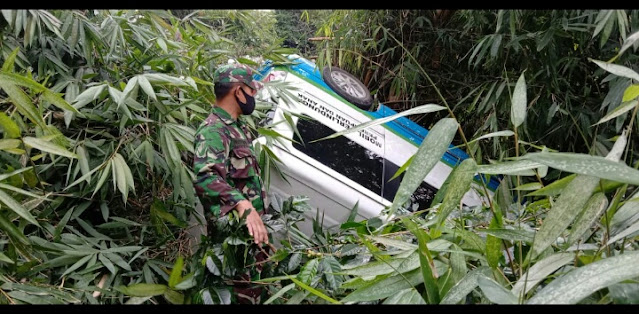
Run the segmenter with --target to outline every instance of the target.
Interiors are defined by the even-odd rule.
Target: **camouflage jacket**
[[[246,124],[238,120],[234,120],[231,115],[221,108],[214,106],[211,113],[196,131],[194,144],[195,152],[193,168],[196,175],[195,190],[205,210],[218,217],[227,214],[240,200],[249,199],[260,214],[265,213],[266,193],[260,174],[260,168],[257,162],[252,145],[253,137]]]

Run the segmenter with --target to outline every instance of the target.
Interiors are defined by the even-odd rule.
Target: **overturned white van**
[[[277,173],[270,176],[269,194],[276,194],[284,198],[293,195],[304,195],[309,197],[309,204],[315,209],[307,213],[309,223],[319,210],[326,228],[336,227],[346,221],[353,207],[357,204],[358,220],[379,216],[384,208],[392,203],[403,176],[390,180],[407,160],[414,155],[429,131],[404,116],[386,123],[322,141],[313,141],[357,125],[376,119],[390,116],[398,113],[383,104],[371,108],[372,100],[369,90],[356,78],[338,67],[327,67],[321,72],[314,63],[297,55],[289,55],[293,64],[275,66],[267,62],[255,77],[266,82],[284,82],[295,89],[291,91],[293,97],[274,97],[274,92],[264,88],[258,98],[264,101],[274,103],[273,110],[269,114],[274,131],[295,141],[274,141],[269,147],[281,162],[279,169],[287,179],[283,181]],[[412,196],[412,209],[426,209],[454,167],[468,156],[461,150],[451,146]],[[492,195],[499,184],[496,178],[486,181],[490,196],[479,191],[480,176],[476,176],[474,187],[466,193],[462,201],[467,206],[479,205]],[[311,223],[300,224],[300,229],[307,234],[311,234]],[[290,121],[294,124],[298,132],[291,126]]]

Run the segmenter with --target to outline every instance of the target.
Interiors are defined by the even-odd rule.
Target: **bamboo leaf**
[[[521,157],[522,159],[544,164],[550,167],[564,171],[625,183],[639,185],[639,170],[632,168],[621,162],[610,160],[605,157],[574,153],[562,153],[543,152],[539,153],[529,153]]]
[[[28,245],[30,242],[25,236],[23,232],[17,228],[15,224],[6,218],[0,210],[0,229],[4,231],[12,240],[17,241],[22,244]]]
[[[20,113],[37,125],[44,127],[45,123],[37,108],[35,106],[31,100],[24,92],[24,91],[15,85],[8,82],[4,81],[0,77],[0,88],[4,90],[7,94]]]
[[[506,136],[510,136],[514,135],[514,132],[509,130],[503,130],[505,131],[500,131],[494,132],[487,134],[481,136],[468,142],[469,144],[480,140],[483,139],[495,137]]]
[[[103,265],[114,275],[115,275],[117,271],[114,266],[112,262],[103,254],[99,253],[101,254],[98,254],[98,258]]]
[[[398,292],[398,293],[387,298],[382,304],[427,304],[419,293],[415,288],[408,288],[410,289],[405,289]]]
[[[78,95],[75,99],[73,105],[77,110],[85,106],[92,101],[100,98],[100,96],[104,91],[108,84],[102,84],[94,86],[88,88]]]
[[[476,171],[477,165],[473,159],[469,158],[464,160],[458,165],[458,169],[451,174],[451,182],[455,182],[455,184],[449,185],[444,196],[441,206],[439,207],[437,219],[439,225],[443,224],[452,211],[460,207],[461,201],[464,195],[470,188]]]
[[[7,256],[1,252],[0,253],[0,262],[3,262],[11,264],[15,264],[15,262]]]
[[[63,277],[68,274],[72,272],[88,262],[93,256],[94,255],[86,255],[71,266],[60,276]]]
[[[283,287],[280,289],[262,304],[267,305],[271,303],[276,300],[290,290],[296,286],[296,283],[292,283],[288,285]]]
[[[627,267],[630,265],[634,265],[639,258],[639,252],[633,251],[626,251],[622,254],[605,258],[575,269],[556,279],[551,282],[533,296],[526,304],[576,304],[593,293],[601,289],[624,280],[629,280],[639,276],[639,267]]]
[[[5,72],[13,72],[14,70],[14,65],[16,57],[19,51],[19,47],[16,47],[12,52],[5,60],[2,67],[2,71]]]
[[[138,83],[142,89],[148,96],[157,101],[157,98],[152,86],[148,80],[144,75],[138,75]]]
[[[532,243],[534,236],[534,231],[530,231],[523,229],[510,229],[498,228],[492,229],[482,229],[477,232],[489,234],[496,237],[502,239],[510,241],[522,241],[528,243]]]
[[[16,123],[3,112],[0,112],[0,128],[2,128],[4,133],[5,138],[11,139],[15,139],[20,137],[21,134],[20,129]]]
[[[86,182],[89,183],[91,182],[89,163],[87,156],[86,151],[83,146],[78,146],[76,150],[76,154],[78,155],[78,160],[80,167],[81,172],[83,176],[89,174],[87,178],[86,177]]]
[[[565,244],[566,247],[570,246],[580,239],[584,234],[601,216],[608,205],[608,201],[604,193],[598,192],[591,197],[585,205],[583,210],[573,224]]]
[[[588,58],[588,60],[596,64],[600,67],[606,71],[619,76],[629,78],[639,82],[639,74],[633,70],[627,67],[620,65],[610,63]]]
[[[22,142],[21,140],[17,139],[0,139],[0,150],[7,150],[17,148]]]
[[[101,175],[92,194],[93,197],[102,186],[108,177],[112,166],[111,159],[106,162],[106,166],[102,171]],[[100,167],[96,167],[96,169],[94,170],[96,170]]]
[[[554,181],[548,185],[536,191],[526,194],[528,196],[555,196],[561,193],[566,186],[578,175],[572,174],[565,177]]]
[[[174,262],[173,268],[169,277],[169,279],[168,284],[170,288],[175,288],[175,285],[181,281],[182,275],[181,277],[182,270],[184,263],[183,257],[182,256],[178,256],[175,263]]]
[[[427,236],[424,231],[420,229],[416,223],[406,217],[402,217],[402,222],[418,240],[418,248],[421,270],[426,290],[427,299],[429,304],[436,304],[440,303],[439,288],[437,281],[438,276],[434,261],[427,246]]]
[[[440,120],[436,123],[423,141],[418,149],[410,166],[408,167],[405,175],[401,182],[389,211],[389,216],[393,215],[398,208],[403,205],[408,200],[423,181],[426,176],[441,159],[444,154],[447,150],[458,128],[458,124],[453,118],[445,118]]]
[[[639,101],[637,100],[631,100],[633,101],[628,101],[623,103],[612,111],[602,118],[596,123],[592,126],[597,125],[615,118],[635,108],[639,105]]]
[[[168,287],[165,285],[159,284],[155,284],[139,283],[128,286],[119,286],[115,289],[129,296],[142,297],[147,297],[161,295],[165,293]]]
[[[115,169],[116,174],[115,178],[117,185],[118,190],[122,193],[123,197],[123,202],[124,200],[125,204],[128,197],[129,186],[127,186],[127,180],[126,176],[127,176],[125,168],[128,169],[126,163],[122,157],[119,153],[115,153],[113,160],[113,169]]]
[[[536,257],[557,240],[558,236],[573,222],[593,192],[599,181],[597,178],[583,175],[579,175],[567,185],[545,218],[535,238],[531,251],[532,257]]]
[[[294,276],[289,276],[287,277],[291,280],[297,285],[309,292],[333,304],[340,304],[342,303],[330,297],[316,289],[295,278]],[[313,259],[316,260],[318,259]]]
[[[344,298],[340,301],[344,303],[379,300],[391,296],[404,289],[408,289],[423,283],[423,277],[420,270],[416,268],[416,270],[400,275],[394,275],[372,283],[351,292]]]
[[[477,278],[478,285],[484,294],[492,303],[499,304],[517,304],[518,302],[517,298],[508,290],[494,280],[484,275],[479,275]]]
[[[513,93],[512,99],[511,116],[511,121],[516,129],[525,121],[527,109],[527,103],[526,84],[524,75],[525,70],[520,76],[516,84],[515,89]]]
[[[78,155],[68,151],[66,148],[57,144],[46,141],[40,138],[30,137],[24,137],[23,140],[24,143],[29,146],[40,150],[40,151],[62,156],[70,158],[78,158]]]
[[[389,260],[370,262],[353,268],[341,270],[341,274],[366,277],[374,277],[395,272],[400,273],[405,273],[419,268],[420,264],[419,253],[416,251],[405,258],[393,258]]]
[[[494,164],[488,165],[478,165],[476,169],[477,172],[483,174],[494,174],[517,175],[528,175],[533,176],[536,174],[532,170],[543,166],[543,164],[534,161],[526,160],[517,160],[515,161],[511,161],[499,162]]]
[[[532,290],[537,284],[546,279],[559,268],[569,263],[575,259],[575,255],[572,253],[555,253],[544,258],[538,261],[531,266],[521,278],[516,282],[511,290],[512,294],[523,299],[522,294],[525,294]]]
[[[0,202],[4,204],[11,210],[26,220],[30,223],[40,227],[39,223],[36,220],[30,212],[23,206],[4,191],[0,190]]]

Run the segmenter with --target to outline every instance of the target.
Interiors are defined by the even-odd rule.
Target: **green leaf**
[[[127,286],[119,286],[115,289],[129,296],[142,297],[147,297],[152,296],[163,295],[166,291],[168,287],[165,285],[159,284],[155,284],[140,283]]]
[[[427,113],[434,112],[446,109],[447,108],[442,106],[431,104],[426,104],[386,117],[372,120],[333,134],[329,136],[312,141],[313,142],[334,138],[340,136],[354,132],[356,132],[372,126],[379,125],[396,119],[405,116],[413,114],[423,114]],[[453,123],[447,121],[441,124],[447,124]],[[428,133],[430,137],[432,131]]]
[[[526,194],[526,196],[555,196],[560,194],[563,190],[577,175],[576,174],[572,174],[563,178],[556,180],[544,187],[533,192]]]
[[[454,285],[442,299],[440,304],[458,304],[464,300],[468,294],[475,289],[478,285],[478,277],[483,276],[490,274],[490,268],[485,266],[481,266],[467,273],[459,282]]]
[[[635,278],[639,276],[639,267],[629,267],[629,265],[634,265],[639,258],[639,252],[633,251],[626,251],[622,254],[602,259],[575,269],[556,279],[551,282],[533,296],[526,304],[576,304],[593,293],[610,285]]]
[[[45,123],[43,119],[38,110],[29,97],[25,94],[23,90],[11,83],[4,81],[0,78],[0,89],[4,90],[10,98],[12,102],[16,107],[20,113],[33,122],[41,127],[45,127]]]
[[[42,99],[49,102],[55,106],[61,109],[69,111],[76,114],[80,114],[80,113],[76,108],[72,106],[68,103],[59,95],[47,89],[46,91],[45,89],[42,95]]]
[[[444,154],[447,150],[458,128],[458,124],[453,118],[445,118],[438,121],[433,127],[421,144],[417,151],[411,164],[408,168],[395,196],[388,215],[393,215],[398,208],[404,205],[423,181],[426,176],[441,159]]]
[[[342,303],[330,297],[318,290],[297,279],[293,276],[288,276],[288,278],[294,282],[297,285],[309,292],[333,304],[340,304]]]
[[[110,159],[106,161],[106,166],[102,171],[101,175],[92,194],[92,198],[95,195],[102,186],[108,177],[111,172],[111,159]],[[93,170],[97,170],[101,167],[99,166]]]
[[[72,107],[79,109],[83,107],[90,102],[100,98],[100,96],[108,85],[106,84],[103,84],[90,87],[85,90],[76,97]]]
[[[341,302],[345,303],[367,301],[379,300],[393,295],[402,290],[412,288],[422,283],[423,283],[423,277],[421,271],[417,269],[408,273],[395,275],[382,279],[384,280],[375,281],[365,286],[355,290],[342,299]]]
[[[4,216],[2,211],[0,211],[0,230],[3,230],[13,241],[17,241],[22,244],[27,245],[31,242],[27,239],[22,231],[16,227],[16,225]]]
[[[402,222],[418,240],[418,248],[421,270],[426,290],[427,299],[429,304],[436,304],[440,303],[439,286],[436,279],[439,277],[435,266],[433,258],[427,246],[427,237],[425,231],[421,230],[418,225],[407,217],[402,217]]]
[[[623,103],[612,111],[602,118],[596,123],[592,126],[597,125],[615,118],[629,111],[634,109],[639,105],[639,101],[637,100],[634,100],[626,102]]]
[[[532,257],[539,255],[548,248],[551,244],[555,243],[558,237],[575,219],[580,212],[600,180],[594,177],[579,175],[566,186],[554,205],[547,214],[536,236],[531,249]]]
[[[619,76],[629,78],[639,82],[639,74],[633,70],[627,67],[620,65],[610,63],[588,58],[589,61],[593,62],[606,71]]]
[[[98,258],[107,269],[114,275],[115,275],[117,270],[115,268],[112,262],[103,254],[98,254]]]
[[[72,272],[86,263],[94,256],[92,255],[87,255],[80,259],[65,271],[61,276],[62,277]]]
[[[119,153],[115,153],[112,160],[113,162],[112,169],[115,169],[115,179],[118,190],[122,193],[123,197],[123,202],[127,203],[126,202],[128,197],[129,186],[127,186],[127,180],[126,176],[127,176],[125,168],[130,172],[130,171],[126,163],[122,157]]]
[[[510,241],[522,241],[528,243],[532,243],[534,236],[534,231],[530,231],[523,229],[510,229],[498,228],[494,229],[480,229],[476,232],[485,233],[494,236],[498,238]]]
[[[175,288],[175,285],[180,282],[182,277],[181,275],[184,263],[183,257],[179,255],[174,264],[169,279],[168,284],[170,288]]]
[[[11,210],[26,220],[30,223],[40,227],[39,223],[37,221],[26,208],[6,193],[0,189],[0,202],[4,204]]]
[[[310,284],[313,279],[316,276],[319,265],[319,259],[315,258],[308,261],[302,268],[298,274],[297,277],[301,281],[306,284]]]
[[[4,133],[5,138],[11,139],[15,139],[20,137],[21,134],[20,129],[16,123],[3,112],[0,112],[0,128],[2,128]]]
[[[499,304],[517,304],[518,302],[517,298],[508,290],[491,278],[484,275],[479,275],[477,278],[478,285],[484,294],[492,303]]]
[[[489,133],[472,140],[467,143],[469,144],[478,141],[482,139],[490,138],[495,137],[506,136],[510,136],[514,135],[514,132],[509,130],[503,130],[505,131],[500,131]]]
[[[262,304],[267,305],[271,303],[276,300],[290,290],[296,286],[296,283],[292,283],[288,285],[283,287],[280,289]]]
[[[21,140],[17,139],[0,139],[0,150],[5,150],[17,148],[22,142]]]
[[[163,295],[167,301],[172,304],[184,304],[185,299],[184,295],[174,290],[168,289],[167,289]]]
[[[399,291],[398,293],[391,296],[386,299],[382,304],[426,304],[426,303],[418,291],[414,288],[409,288]]]
[[[610,160],[604,157],[573,153],[560,153],[543,152],[539,153],[529,153],[521,157],[522,159],[544,164],[550,167],[564,171],[625,183],[639,185],[639,170],[632,168],[621,162]]]
[[[416,251],[405,258],[393,258],[389,260],[382,260],[371,262],[349,269],[345,269],[340,272],[342,274],[356,276],[366,277],[368,278],[395,272],[400,273],[405,273],[416,269],[420,267],[419,253]]]
[[[157,101],[157,98],[152,86],[148,80],[144,75],[139,75],[137,76],[138,80],[138,83],[142,89],[148,96]]]
[[[584,206],[584,208],[576,219],[572,226],[566,241],[565,246],[568,247],[578,241],[586,232],[600,217],[608,206],[608,201],[604,193],[598,192],[593,195]]]
[[[537,182],[530,182],[532,183],[523,184],[516,187],[511,190],[522,191],[532,191],[541,189],[543,186],[541,183]]]
[[[86,151],[83,146],[78,146],[76,150],[76,154],[78,155],[78,160],[80,167],[81,172],[83,176],[89,174],[87,178],[86,177],[86,182],[89,183],[91,182],[89,163],[89,162]]]
[[[524,160],[519,160],[515,161],[511,161],[499,162],[494,164],[486,165],[478,165],[476,169],[477,172],[483,174],[494,174],[517,175],[524,175],[533,176],[536,174],[530,169],[535,169],[543,166],[543,164],[534,161]]]
[[[437,219],[438,224],[443,224],[452,211],[459,208],[462,199],[465,194],[470,188],[476,171],[477,165],[473,159],[467,158],[458,165],[458,169],[451,174],[451,182],[455,183],[448,186],[446,193],[443,198],[441,206],[439,207]]]
[[[537,284],[546,279],[559,268],[575,260],[575,255],[572,253],[555,253],[544,258],[533,264],[526,272],[513,286],[511,290],[512,294],[519,298],[523,299],[523,294],[525,294],[532,290]]]
[[[639,97],[639,85],[637,84],[633,84],[629,86],[628,86],[624,92],[622,99],[622,103],[625,103],[634,100],[638,97]]]
[[[524,75],[525,70],[520,76],[516,84],[515,89],[513,93],[512,99],[511,116],[511,121],[516,129],[525,121],[527,109],[527,103],[526,84]]]
[[[0,252],[0,262],[3,262],[11,264],[15,264],[15,262],[4,254],[5,253]]]
[[[5,72],[13,72],[14,70],[14,63],[20,47],[18,45],[12,52],[5,60],[2,67],[2,71]]]
[[[70,158],[78,158],[78,155],[68,151],[66,148],[57,144],[46,141],[40,138],[30,137],[24,137],[23,140],[26,145],[40,150],[40,151],[62,156]]]

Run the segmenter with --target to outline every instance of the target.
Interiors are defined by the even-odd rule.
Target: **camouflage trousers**
[[[252,281],[259,280],[264,267],[263,263],[267,260],[268,256],[264,253],[269,249],[266,245],[264,248],[264,252],[260,251],[255,255],[256,265],[249,269],[247,269],[246,273],[239,275],[237,278],[229,288],[232,296],[232,303],[239,304],[261,304],[262,300],[262,296],[265,292],[265,290],[261,284],[252,282]]]

